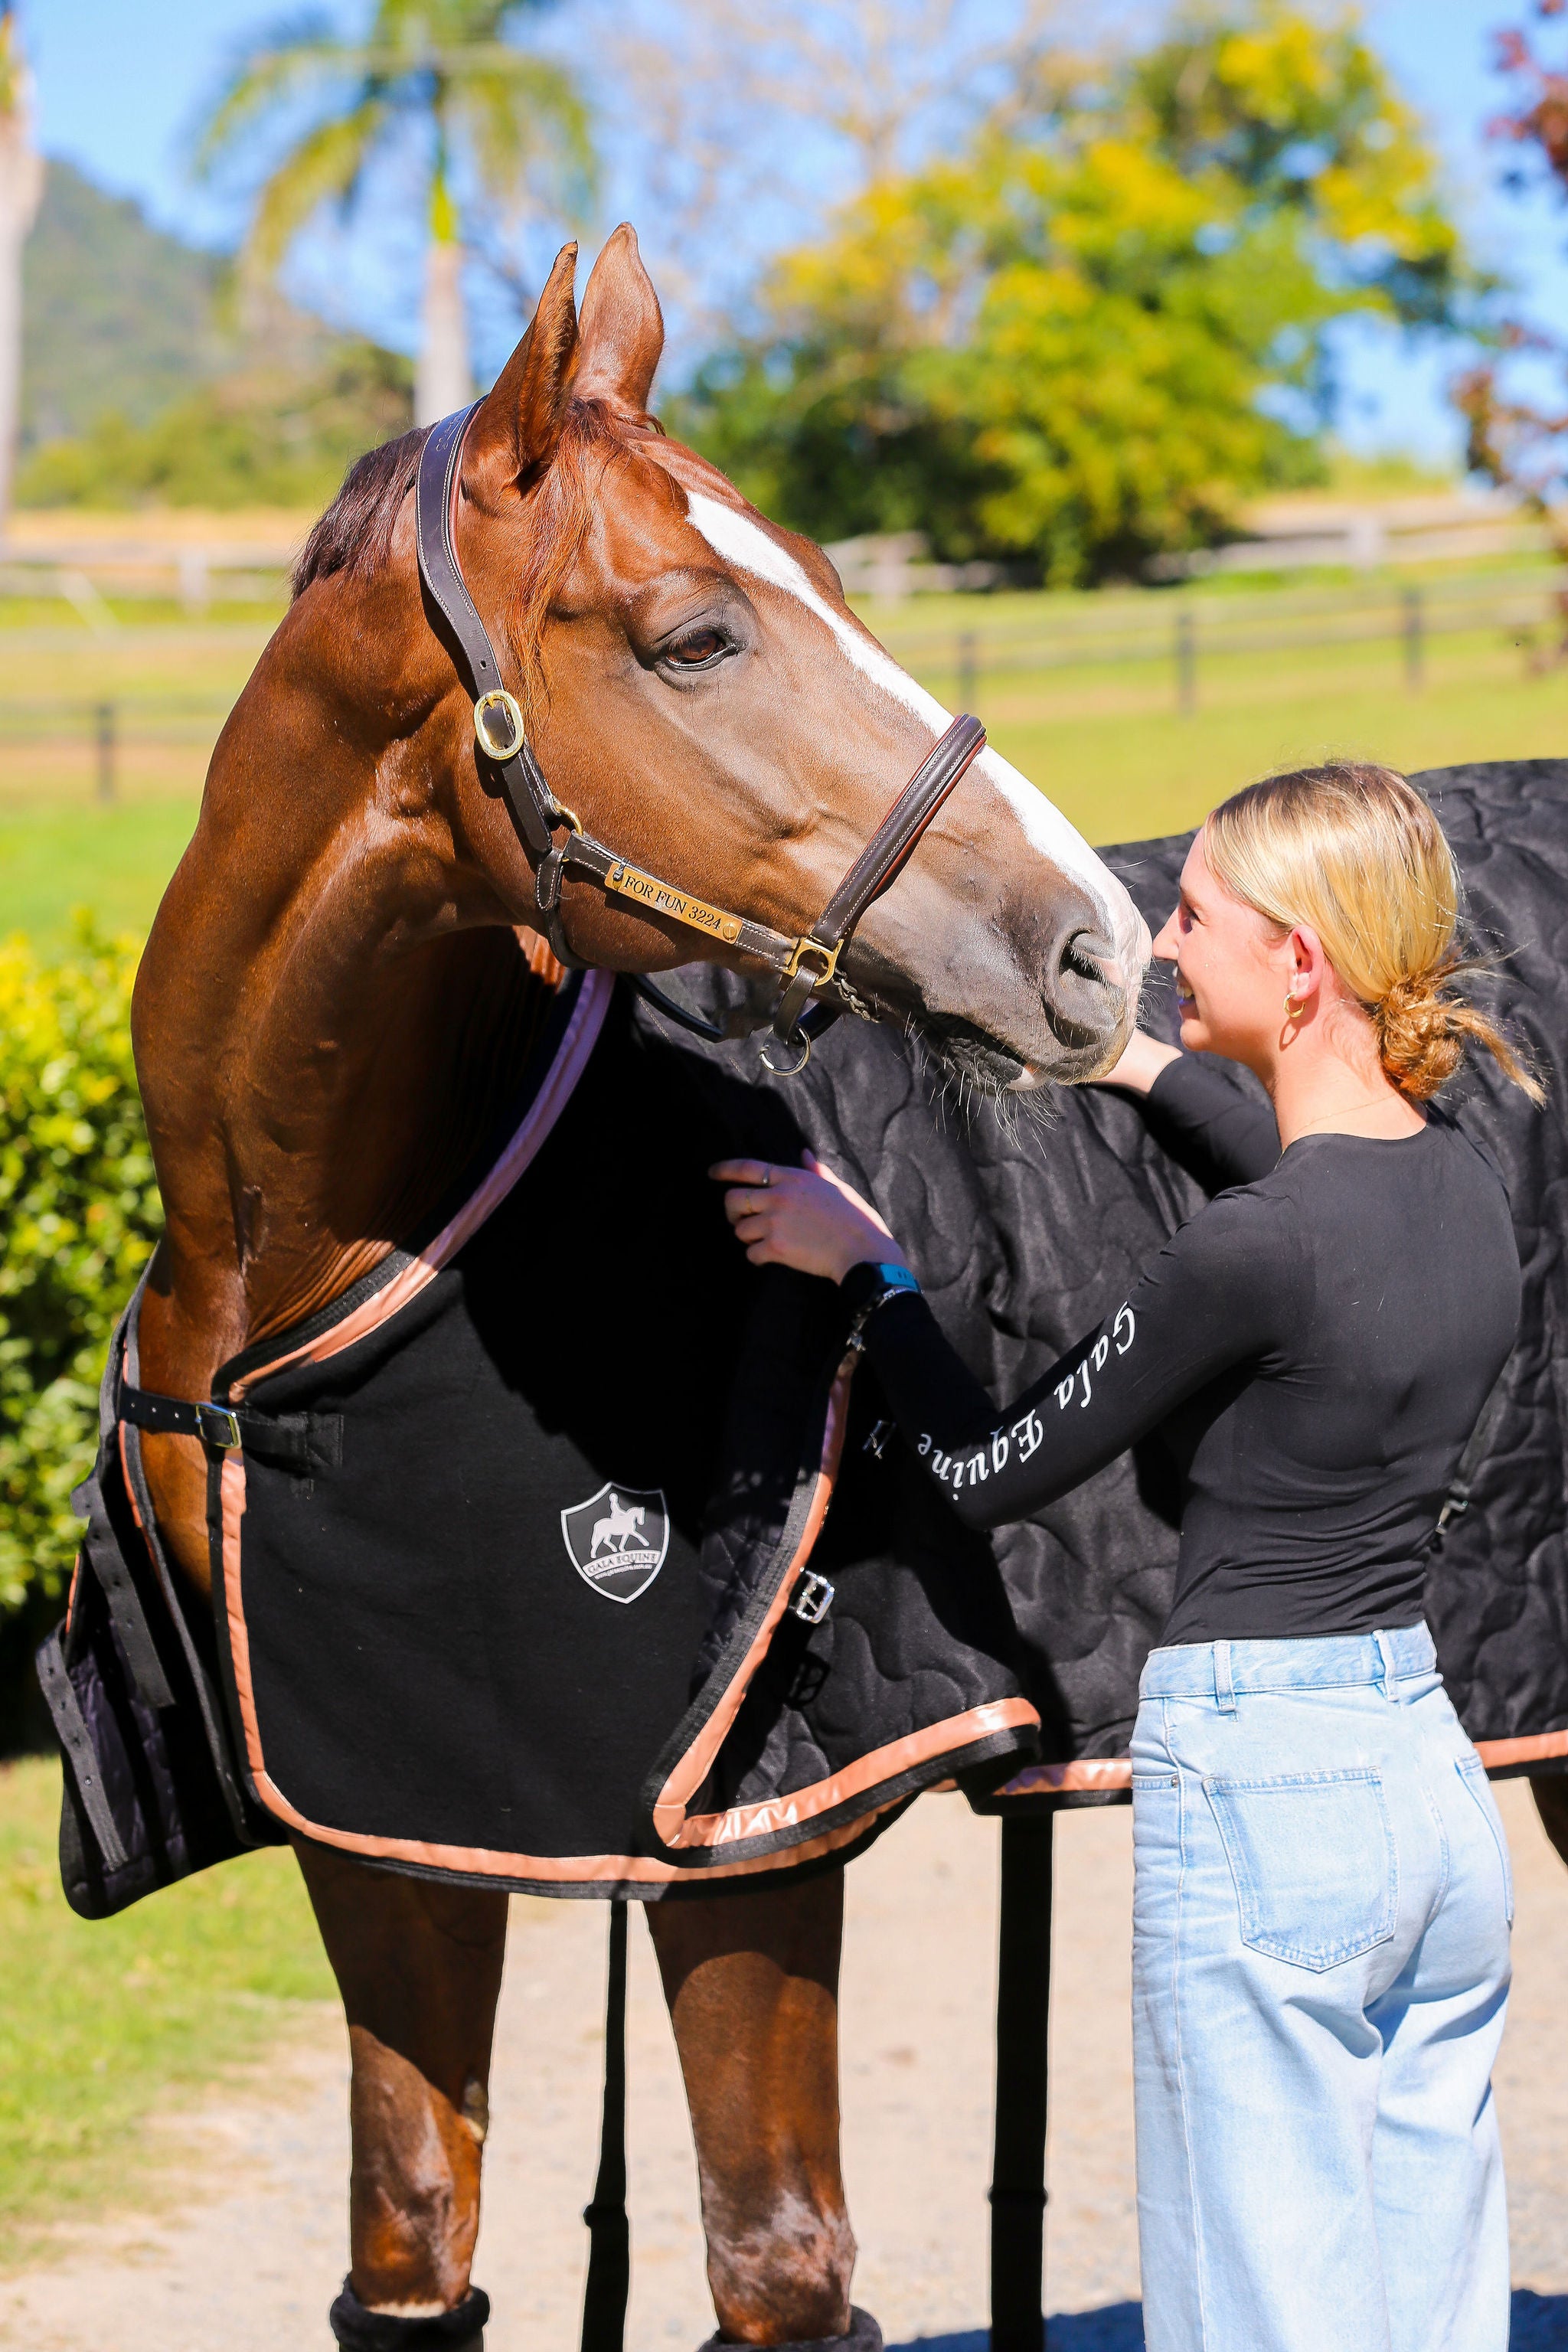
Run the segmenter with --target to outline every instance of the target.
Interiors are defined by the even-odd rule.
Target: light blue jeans
[[[1425,1626],[1362,1637],[1226,1643],[1156,1650],[1144,1669],[1134,1742],[1134,2056],[1140,2225],[1147,2352],[1507,2352],[1510,2294],[1505,2196],[1490,2074],[1505,2019],[1513,1899],[1505,1837],[1482,1768],[1446,1696]]]

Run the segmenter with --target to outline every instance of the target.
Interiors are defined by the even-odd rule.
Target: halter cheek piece
[[[576,814],[557,800],[531,750],[519,704],[502,683],[490,640],[460,572],[454,530],[462,448],[477,403],[434,425],[422,452],[416,485],[416,538],[420,581],[443,626],[438,628],[474,700],[474,729],[481,760],[498,775],[520,835],[535,862],[535,898],[542,929],[560,962],[581,968],[565,938],[560,900],[565,869],[579,868],[642,910],[698,930],[738,955],[756,958],[773,966],[780,979],[770,1024],[772,1036],[799,1056],[784,1076],[804,1067],[814,1040],[851,1002],[838,963],[866,910],[890,886],[943,803],[985,743],[984,729],[973,716],[955,719],[910,781],[809,932],[795,938],[712,905],[630,864],[585,831]],[[686,1029],[717,1041],[730,1033],[667,996],[644,975],[632,976],[640,992]]]

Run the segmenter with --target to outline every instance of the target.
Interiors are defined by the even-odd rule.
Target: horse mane
[[[368,579],[384,568],[389,558],[393,531],[402,502],[414,485],[429,427],[412,430],[364,454],[351,466],[337,496],[314,524],[291,575],[291,595],[296,600],[314,582],[342,571]]]
[[[538,650],[550,604],[582,545],[603,475],[613,463],[629,457],[637,445],[663,436],[663,428],[651,415],[630,415],[596,397],[570,400],[556,445],[539,481],[530,542],[521,567],[511,632],[523,678],[525,709],[530,712],[542,687]],[[415,429],[363,455],[349,468],[341,489],[310,532],[291,577],[295,600],[313,583],[338,572],[369,580],[386,566],[398,512],[415,483],[429,427]]]

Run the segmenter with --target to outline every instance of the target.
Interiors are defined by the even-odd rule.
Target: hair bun
[[[1397,979],[1381,1001],[1370,1008],[1382,1065],[1390,1081],[1410,1098],[1422,1101],[1435,1095],[1451,1078],[1463,1060],[1467,1007],[1442,992],[1442,982],[1455,968],[1451,962],[1445,970]]]

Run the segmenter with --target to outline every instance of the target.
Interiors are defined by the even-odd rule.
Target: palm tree
[[[19,419],[22,310],[21,254],[42,194],[43,166],[31,140],[31,82],[21,47],[14,8],[6,0],[0,4],[0,530],[8,516]]]
[[[324,205],[348,213],[377,163],[413,164],[428,233],[421,336],[416,376],[416,422],[429,423],[468,400],[472,383],[460,277],[464,255],[489,205],[514,220],[532,199],[574,205],[585,197],[593,169],[585,108],[566,71],[505,37],[518,17],[548,0],[378,0],[363,40],[344,40],[324,23],[282,27],[262,40],[238,68],[205,125],[197,166],[208,173],[282,122],[287,144],[262,179],[245,249],[245,262],[260,276],[275,276],[300,231]]]

